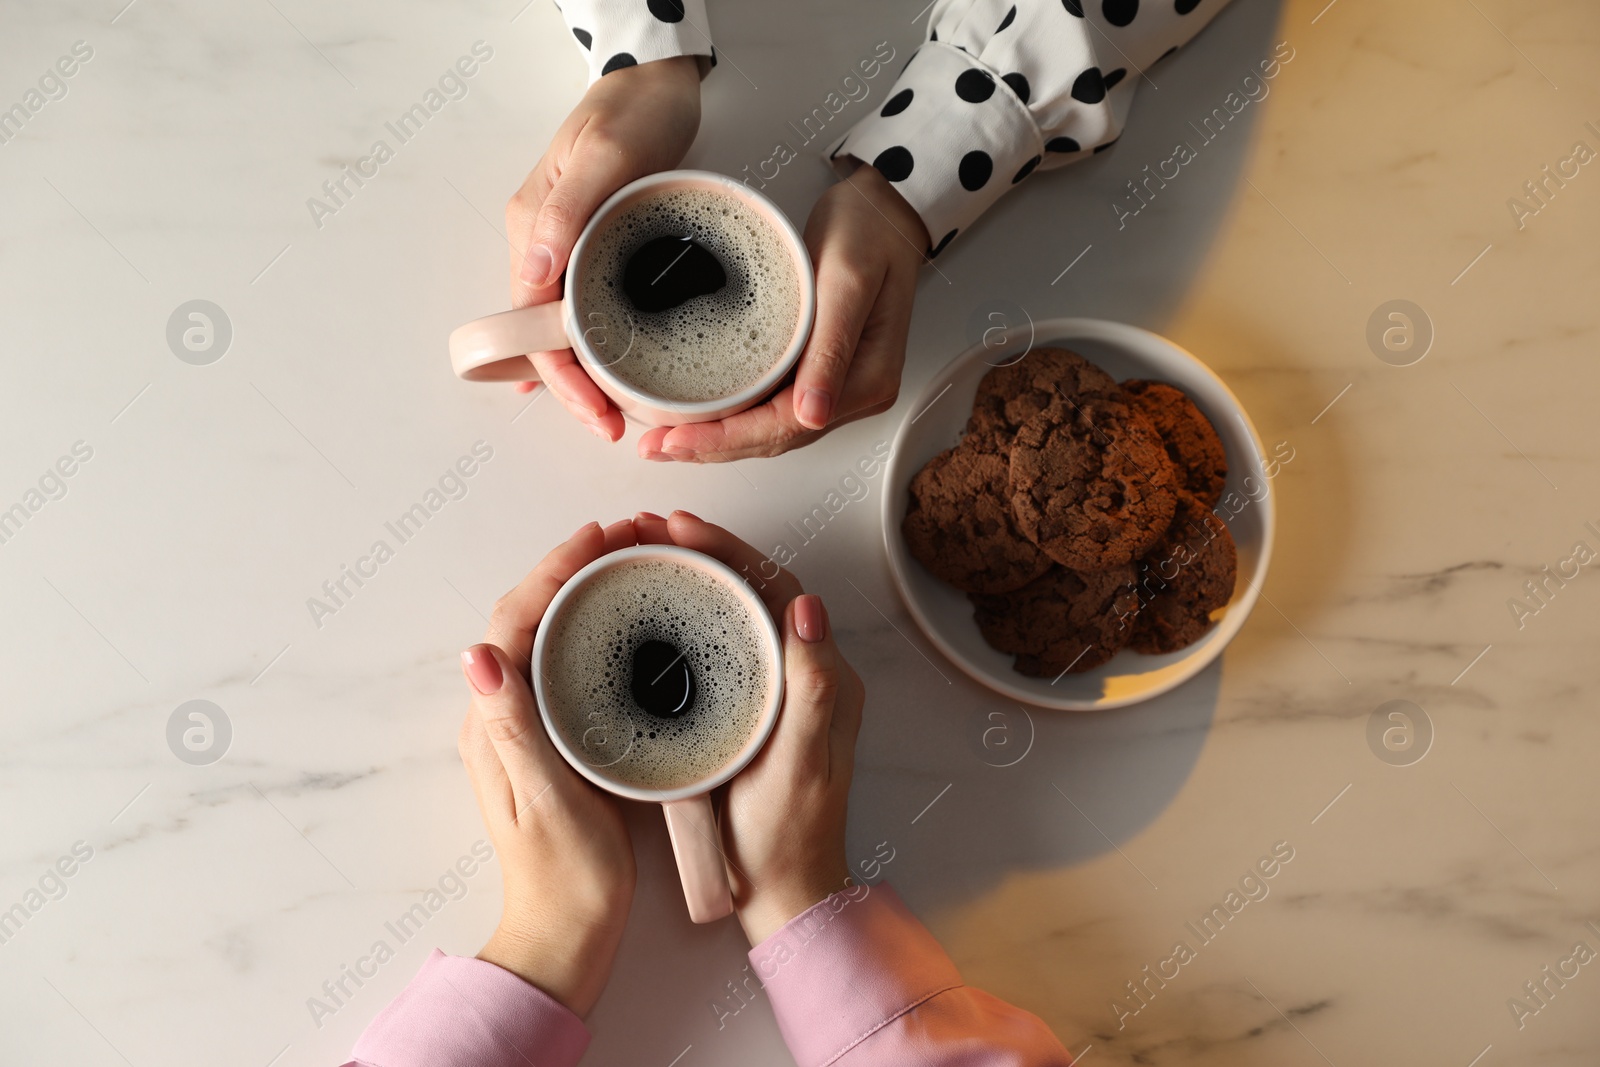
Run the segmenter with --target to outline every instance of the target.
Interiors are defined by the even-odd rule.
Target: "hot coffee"
[[[707,779],[732,762],[746,746],[765,712],[777,681],[769,664],[766,632],[749,603],[727,580],[690,564],[662,558],[627,559],[590,577],[562,607],[545,645],[542,666],[546,712],[572,753],[606,777],[637,789],[673,790]]]
[[[802,286],[785,235],[749,203],[732,194],[695,186],[669,187],[650,193],[603,222],[590,239],[576,290],[577,318],[604,365],[632,387],[672,402],[697,403],[732,396],[755,385],[784,357],[795,337],[802,309]]]

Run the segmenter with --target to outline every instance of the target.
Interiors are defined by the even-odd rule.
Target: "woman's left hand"
[[[765,403],[720,421],[647,430],[637,444],[640,457],[661,461],[719,462],[758,456],[773,456],[810,443],[838,425],[886,411],[897,399],[918,274],[929,240],[919,216],[875,167],[864,165],[823,194],[810,215],[804,236],[816,270],[817,306],[815,321],[793,383]]]

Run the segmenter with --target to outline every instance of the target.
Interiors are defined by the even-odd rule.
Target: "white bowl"
[[[930,641],[967,675],[1000,694],[1040,707],[1083,711],[1116,708],[1147,700],[1182,684],[1214,661],[1244,624],[1265,579],[1275,528],[1275,505],[1264,465],[1267,454],[1249,417],[1228,387],[1200,359],[1163,337],[1126,324],[1083,318],[1062,318],[1037,322],[994,336],[962,353],[927,384],[898,431],[886,475],[883,513],[886,548],[892,575],[909,611]],[[1238,551],[1238,578],[1232,598],[1217,623],[1197,642],[1176,652],[1149,657],[1126,648],[1097,669],[1050,679],[1029,678],[1012,669],[1012,657],[990,647],[982,638],[966,595],[933,576],[911,557],[901,534],[911,480],[929,459],[961,439],[979,381],[991,367],[1012,361],[1034,346],[1065,347],[1080,354],[1117,379],[1143,378],[1167,382],[1183,390],[1213,423],[1225,447],[1229,472],[1217,514],[1226,520]]]

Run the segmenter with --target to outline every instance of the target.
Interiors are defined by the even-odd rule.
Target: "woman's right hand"
[[[680,56],[616,70],[596,80],[553,138],[548,150],[507,205],[506,218],[509,241],[511,306],[515,309],[561,299],[563,273],[576,240],[598,206],[621,187],[643,176],[678,167],[695,138],[700,120],[700,70],[695,56]],[[599,436],[614,442],[623,435],[623,416],[581,368],[570,349],[529,354],[541,380],[573,415]],[[527,392],[536,384],[524,381],[516,387]]]
[[[730,532],[680,510],[666,519],[643,512],[633,520],[639,544],[675,544],[711,555],[748,576],[781,630],[785,660],[784,702],[773,733],[758,755],[728,786],[722,817],[722,833],[736,913],[751,944],[757,945],[796,916],[848,885],[849,870],[845,852],[846,808],[864,700],[864,685],[836,647],[827,612],[819,596],[805,594],[797,580]]]

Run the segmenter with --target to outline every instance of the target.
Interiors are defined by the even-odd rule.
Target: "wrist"
[[[643,63],[616,71],[592,83],[591,90],[598,92],[611,92],[621,94],[625,103],[636,104],[642,94],[665,94],[671,97],[679,107],[690,108],[697,117],[700,109],[700,73],[695,56],[677,56]]]
[[[850,885],[848,872],[841,861],[836,871],[797,883],[753,894],[749,902],[736,906],[736,914],[752,948],[766,940],[794,919]]]
[[[869,163],[862,163],[844,180],[854,186],[880,209],[895,228],[921,253],[932,247],[926,226],[917,211],[882,173]]]
[[[589,1014],[607,983],[629,909],[625,902],[611,919],[590,924],[533,925],[516,923],[505,917],[476,957],[515,974],[562,1004],[581,1019]]]

